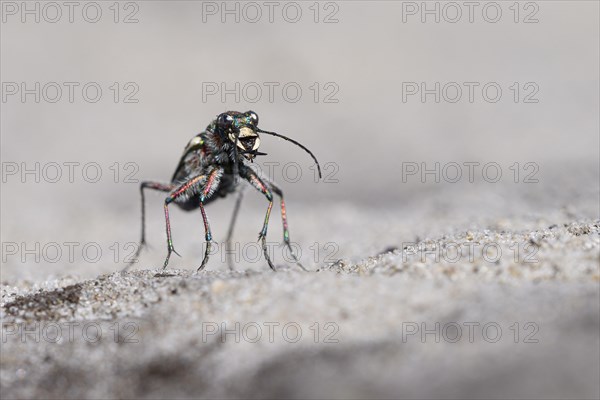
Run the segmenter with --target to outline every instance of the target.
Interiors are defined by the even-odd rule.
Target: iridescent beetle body
[[[259,234],[266,260],[271,268],[275,270],[267,252],[266,237],[268,224],[273,201],[273,193],[279,196],[280,200],[285,243],[299,266],[304,269],[295,256],[291,248],[283,192],[272,182],[263,177],[259,177],[245,162],[252,162],[257,155],[267,155],[258,151],[260,144],[259,132],[282,138],[299,146],[310,154],[317,164],[318,172],[321,177],[320,165],[312,153],[298,142],[279,134],[258,129],[258,115],[251,111],[244,113],[229,111],[219,115],[204,131],[192,138],[186,147],[170,183],[142,182],[140,189],[142,201],[142,235],[136,258],[145,243],[145,210],[144,189],[147,188],[170,193],[165,200],[164,206],[168,252],[163,267],[167,267],[171,253],[175,252],[172,241],[169,217],[169,204],[174,203],[184,210],[189,211],[199,208],[202,214],[205,230],[206,249],[203,261],[198,271],[206,266],[211,248],[212,236],[204,206],[218,198],[224,197],[236,191],[238,178],[242,178],[266,196],[269,202],[262,230]],[[233,227],[241,201],[242,192],[240,192],[226,241],[230,241]]]

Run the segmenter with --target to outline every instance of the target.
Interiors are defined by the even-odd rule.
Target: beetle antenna
[[[317,165],[319,177],[320,178],[322,177],[320,165],[317,159],[311,151],[307,148],[298,142],[292,139],[277,133],[273,132],[266,131],[257,128],[258,132],[267,134],[275,136],[291,142],[304,150],[310,155]]]

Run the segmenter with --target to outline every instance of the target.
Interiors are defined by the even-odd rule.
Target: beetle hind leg
[[[146,188],[162,192],[168,192],[174,189],[174,185],[161,183],[159,182],[145,181],[140,184],[141,206],[141,238],[138,246],[132,258],[123,269],[122,271],[126,271],[130,267],[137,261],[142,249],[146,246],[145,233],[145,199],[144,190]]]

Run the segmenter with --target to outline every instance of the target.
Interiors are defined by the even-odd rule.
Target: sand
[[[4,398],[212,398],[216,397],[351,398],[393,397],[424,398],[597,398],[599,393],[599,275],[600,220],[585,220],[520,230],[501,229],[469,230],[422,239],[412,247],[389,249],[356,262],[342,258],[334,262],[310,266],[307,273],[292,265],[278,264],[278,273],[261,264],[259,268],[197,272],[193,269],[142,269],[104,274],[88,280],[71,277],[35,283],[23,281],[2,286],[2,335],[1,381]]]

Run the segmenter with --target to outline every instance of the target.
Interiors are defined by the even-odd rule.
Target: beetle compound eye
[[[220,114],[217,119],[217,124],[222,127],[226,127],[230,125],[233,120],[233,118],[231,115],[225,114]]]
[[[247,115],[248,114],[251,120],[253,125],[256,126],[258,125],[258,121],[259,121],[258,115],[254,112],[252,111],[248,111]]]

